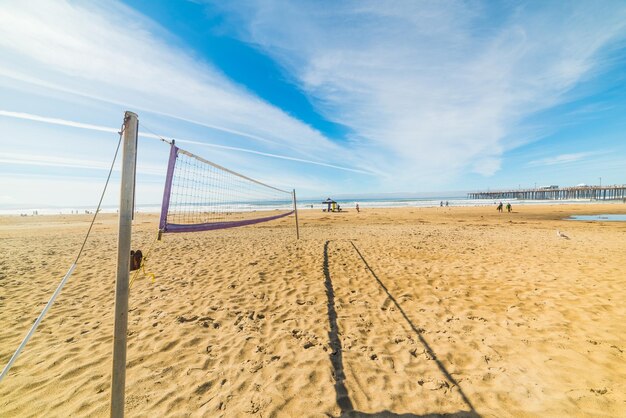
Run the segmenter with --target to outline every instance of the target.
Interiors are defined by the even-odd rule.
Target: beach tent
[[[327,200],[320,202],[323,204],[327,204],[328,206],[327,211],[330,212],[331,210],[331,205],[333,205],[333,209],[337,202],[329,198],[325,199]]]

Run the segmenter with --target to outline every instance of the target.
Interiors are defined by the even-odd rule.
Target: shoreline
[[[371,201],[365,200],[338,200],[337,202],[346,210],[353,209],[357,202],[364,209],[424,208],[440,208],[440,202],[450,202],[449,206],[443,207],[490,207],[500,202],[523,206],[552,206],[575,205],[623,205],[626,209],[626,201],[622,200],[570,200],[528,200],[498,199],[494,200],[484,199],[475,200],[463,199],[444,199],[423,199],[425,200],[403,199],[385,201],[375,200]],[[33,207],[26,209],[0,209],[0,216],[16,216],[20,217],[66,215],[93,215],[95,209],[86,207],[72,208],[49,208]],[[326,206],[317,202],[303,200],[298,202],[298,211],[321,210]],[[161,210],[161,205],[145,205],[137,207],[136,213],[151,214],[159,214]],[[107,214],[117,213],[117,207],[109,207],[102,208],[100,213]],[[273,210],[262,206],[255,208],[237,211],[242,212]],[[286,209],[292,207],[290,206],[280,209]]]

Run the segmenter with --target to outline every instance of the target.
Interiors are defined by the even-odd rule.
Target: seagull
[[[556,232],[557,236],[562,238],[569,239],[570,239],[570,238],[559,230],[557,228]]]

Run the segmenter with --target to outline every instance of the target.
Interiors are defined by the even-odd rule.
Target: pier
[[[504,190],[489,191],[483,192],[471,192],[467,194],[469,199],[508,199],[531,200],[573,200],[577,199],[596,200],[626,200],[626,185],[612,185],[610,186],[585,186],[567,187],[561,188],[557,186],[553,186],[530,189]]]

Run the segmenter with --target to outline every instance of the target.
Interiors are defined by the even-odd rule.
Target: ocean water
[[[581,215],[571,216],[570,218],[566,218],[566,220],[581,221],[590,221],[607,222],[605,221],[613,222],[617,221],[626,222],[626,214],[603,214],[599,215]]]
[[[335,199],[343,210],[354,210],[357,202],[361,209],[376,208],[437,207],[447,202],[449,207],[488,206],[495,206],[501,200],[471,199],[455,196],[442,197],[420,198],[348,199]],[[248,202],[242,201],[225,203],[209,206],[198,204],[178,208],[182,210],[193,209],[197,211],[240,212],[276,210],[291,210],[293,206],[292,201],[283,201]],[[8,209],[0,209],[0,215],[33,215],[35,212],[39,215],[64,214],[78,213],[83,214],[87,211],[93,213],[95,207],[78,206],[74,207],[53,207],[40,206]],[[519,205],[544,205],[567,204],[622,203],[621,201],[560,200],[502,200],[503,204],[510,203],[514,206]],[[298,210],[321,210],[327,208],[327,204],[323,204],[321,199],[304,199],[297,202]],[[161,213],[161,203],[137,205],[136,210],[142,213]],[[117,212],[117,206],[105,206],[101,208],[101,213],[113,213]]]

